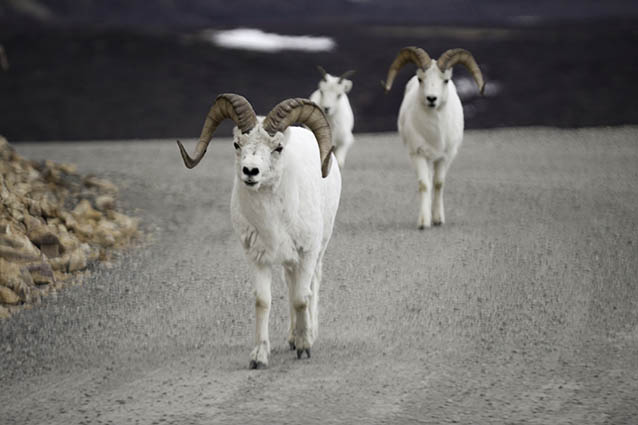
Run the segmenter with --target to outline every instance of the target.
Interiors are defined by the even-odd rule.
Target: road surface
[[[417,231],[417,183],[396,134],[359,135],[345,167],[342,200],[333,237],[326,255],[320,306],[320,335],[309,359],[298,360],[287,344],[287,291],[279,277],[274,281],[270,329],[272,349],[269,370],[248,370],[254,327],[254,300],[248,267],[230,224],[229,209],[234,150],[228,138],[213,144],[201,165],[192,171],[184,168],[174,141],[19,144],[16,149],[25,156],[78,163],[80,172],[105,176],[120,186],[121,208],[141,218],[147,239],[115,260],[113,268],[95,267],[85,282],[46,299],[42,305],[0,322],[0,423],[5,424],[398,424],[637,424],[638,415],[638,127],[572,130],[537,128],[470,131],[447,177],[445,226]]]

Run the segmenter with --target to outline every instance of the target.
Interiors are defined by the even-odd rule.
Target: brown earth
[[[155,235],[154,242],[119,259],[113,270],[97,269],[86,283],[44,300],[41,306],[0,322],[0,423],[92,424],[332,423],[593,424],[638,424],[638,156],[638,128],[559,130],[543,128],[470,131],[446,182],[447,225],[420,233],[416,228],[418,186],[396,134],[358,135],[345,170],[342,200],[333,237],[326,255],[321,298],[320,334],[311,359],[297,360],[286,344],[287,293],[281,280],[274,282],[270,332],[273,351],[269,370],[248,371],[254,323],[254,303],[248,266],[230,226],[229,211],[233,150],[229,139],[212,145],[200,168],[185,170],[173,141],[20,145],[19,152],[30,157],[77,163],[79,172],[94,172],[119,184],[122,205],[135,210]]]

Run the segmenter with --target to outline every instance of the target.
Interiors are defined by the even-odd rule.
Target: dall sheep
[[[274,107],[266,117],[257,117],[250,103],[242,96],[235,94],[221,94],[208,112],[193,159],[178,140],[178,144],[185,166],[192,169],[202,158],[217,126],[227,117],[237,124],[233,131],[234,146],[236,151],[234,181],[231,200],[231,221],[253,270],[256,301],[256,331],[255,346],[250,355],[250,369],[267,368],[270,349],[268,323],[271,301],[272,266],[282,265],[284,278],[288,286],[290,307],[290,324],[288,341],[292,350],[296,349],[298,359],[305,352],[310,358],[310,350],[318,334],[318,296],[322,274],[322,260],[332,232],[341,192],[341,177],[339,169],[332,160],[330,127],[322,110],[308,99],[297,98],[284,100]],[[292,127],[293,123],[305,124],[308,128]]]
[[[346,72],[340,76],[334,76],[328,73],[319,65],[318,69],[322,75],[322,79],[318,82],[318,89],[311,94],[310,99],[321,107],[325,113],[331,126],[332,138],[333,145],[335,146],[335,155],[340,167],[344,166],[345,161],[348,151],[354,142],[353,132],[354,120],[353,112],[348,99],[348,94],[352,87],[352,81],[347,78],[356,72],[352,70]]]
[[[482,95],[485,84],[480,70],[471,53],[463,49],[451,49],[444,52],[438,60],[433,60],[423,49],[416,47],[406,47],[400,50],[390,67],[384,84],[386,93],[391,89],[395,76],[404,65],[410,62],[417,66],[416,74],[407,83],[398,118],[398,130],[401,138],[408,151],[412,163],[417,173],[420,196],[420,211],[417,224],[420,229],[443,224],[445,220],[443,201],[443,190],[447,171],[458,151],[463,139],[464,124],[463,109],[452,78],[452,66],[458,63],[464,65],[472,75]]]

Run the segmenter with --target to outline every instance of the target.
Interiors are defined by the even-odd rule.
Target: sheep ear
[[[282,132],[277,132],[273,137],[272,135],[272,139],[275,144],[278,145],[280,144],[285,146],[287,144],[287,140],[285,134]]]
[[[345,93],[349,93],[352,87],[352,81],[348,80],[344,80],[342,83],[342,84],[344,88]]]

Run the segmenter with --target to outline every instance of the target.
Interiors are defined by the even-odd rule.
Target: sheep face
[[[285,137],[280,131],[271,137],[259,124],[245,135],[235,127],[234,131],[234,145],[236,156],[235,162],[237,177],[249,190],[257,191],[263,187],[276,187],[280,181],[283,169],[283,157],[285,153]]]
[[[419,96],[421,102],[426,108],[439,109],[447,102],[448,92],[448,85],[452,76],[452,70],[448,69],[442,72],[433,60],[429,67],[425,69],[418,69],[416,74],[420,85]]]
[[[347,79],[326,74],[322,80],[321,79],[318,85],[320,96],[318,103],[328,117],[334,115],[338,108],[338,104],[343,96],[350,92],[352,85],[352,81]]]

